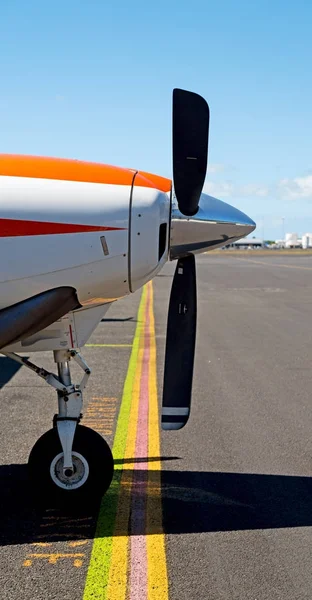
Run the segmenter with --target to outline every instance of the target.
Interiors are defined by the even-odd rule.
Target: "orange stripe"
[[[171,180],[160,176],[145,172],[141,171],[140,170],[139,175],[140,175],[146,179],[153,183],[156,188],[166,193],[171,191],[171,188],[172,184]]]
[[[109,231],[125,230],[123,228],[107,227],[84,225],[58,223],[22,220],[8,219],[0,219],[0,237],[9,237],[26,236],[43,235],[60,234],[84,232]]]
[[[131,170],[125,169],[94,163],[72,160],[53,158],[2,154],[0,157],[0,175],[9,176],[38,178],[99,183],[126,185],[131,186],[134,174]]]
[[[5,176],[25,177],[95,183],[122,185],[132,186],[134,176],[136,170],[122,168],[96,163],[74,160],[54,158],[17,155],[0,154],[0,175]],[[142,172],[137,174],[134,181],[135,186],[154,188],[164,191],[169,191],[171,188],[171,181],[161,177]]]

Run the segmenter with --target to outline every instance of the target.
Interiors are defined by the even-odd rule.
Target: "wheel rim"
[[[68,476],[63,473],[63,452],[58,454],[51,462],[50,471],[50,475],[54,483],[59,487],[66,490],[74,490],[83,486],[87,480],[89,475],[89,466],[87,461],[80,453],[73,451],[72,456],[74,471],[72,475]]]

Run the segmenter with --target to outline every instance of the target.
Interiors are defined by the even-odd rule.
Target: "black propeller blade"
[[[180,429],[185,425],[189,417],[191,400],[193,371],[195,350],[197,305],[196,294],[196,271],[194,254],[179,258],[174,277],[171,292],[168,315],[162,413],[162,429]],[[173,169],[175,193],[180,211],[188,217],[197,214],[200,197],[205,179],[207,167],[209,123],[209,106],[201,96],[190,92],[174,88],[173,95]]]
[[[209,125],[209,108],[207,103],[202,97],[195,93],[179,89],[173,89],[173,176],[175,193],[180,211],[185,215],[191,216],[196,214],[203,185],[205,180],[207,165]]]
[[[194,359],[196,331],[196,314],[197,310],[196,293],[196,269],[194,256],[191,255],[178,260],[172,285],[168,315],[164,379],[162,413],[162,429],[180,429],[185,425],[189,417],[191,397]]]

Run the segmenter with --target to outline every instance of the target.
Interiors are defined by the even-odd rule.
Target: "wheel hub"
[[[69,490],[72,489],[77,489],[85,484],[89,475],[89,466],[87,461],[80,453],[73,451],[72,454],[73,470],[69,469],[64,469],[64,457],[63,452],[56,456],[51,463],[50,470],[50,474],[53,481],[60,488]]]

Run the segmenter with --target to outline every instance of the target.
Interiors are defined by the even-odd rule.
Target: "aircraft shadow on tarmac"
[[[0,389],[10,381],[19,370],[23,366],[18,363],[10,358],[4,356],[0,356]]]
[[[161,470],[162,487],[163,531],[168,534],[176,534],[312,526],[312,478],[299,476],[268,475],[256,474]],[[122,525],[122,529],[114,532],[110,515],[117,505],[118,484],[113,485],[105,497],[102,515],[107,511],[107,519],[102,518],[95,531],[98,510],[88,512],[82,508],[77,513],[54,510],[41,512],[34,508],[33,500],[27,486],[27,465],[12,465],[0,466],[0,487],[1,491],[0,504],[0,545],[21,544],[36,542],[66,541],[84,538],[102,537],[113,534],[128,535],[128,524]],[[153,501],[159,502],[159,471],[136,470],[134,473],[127,468],[127,477],[134,477],[132,502],[138,502],[141,506],[146,496],[146,484],[149,480],[149,504],[152,515],[147,526],[143,523],[139,525],[140,532],[132,530],[132,534],[145,533],[149,534],[162,532],[159,520],[153,518]],[[119,487],[119,508],[129,497],[129,484]],[[163,457],[164,461],[175,460],[175,457]],[[120,478],[122,471],[116,471],[116,478]]]

